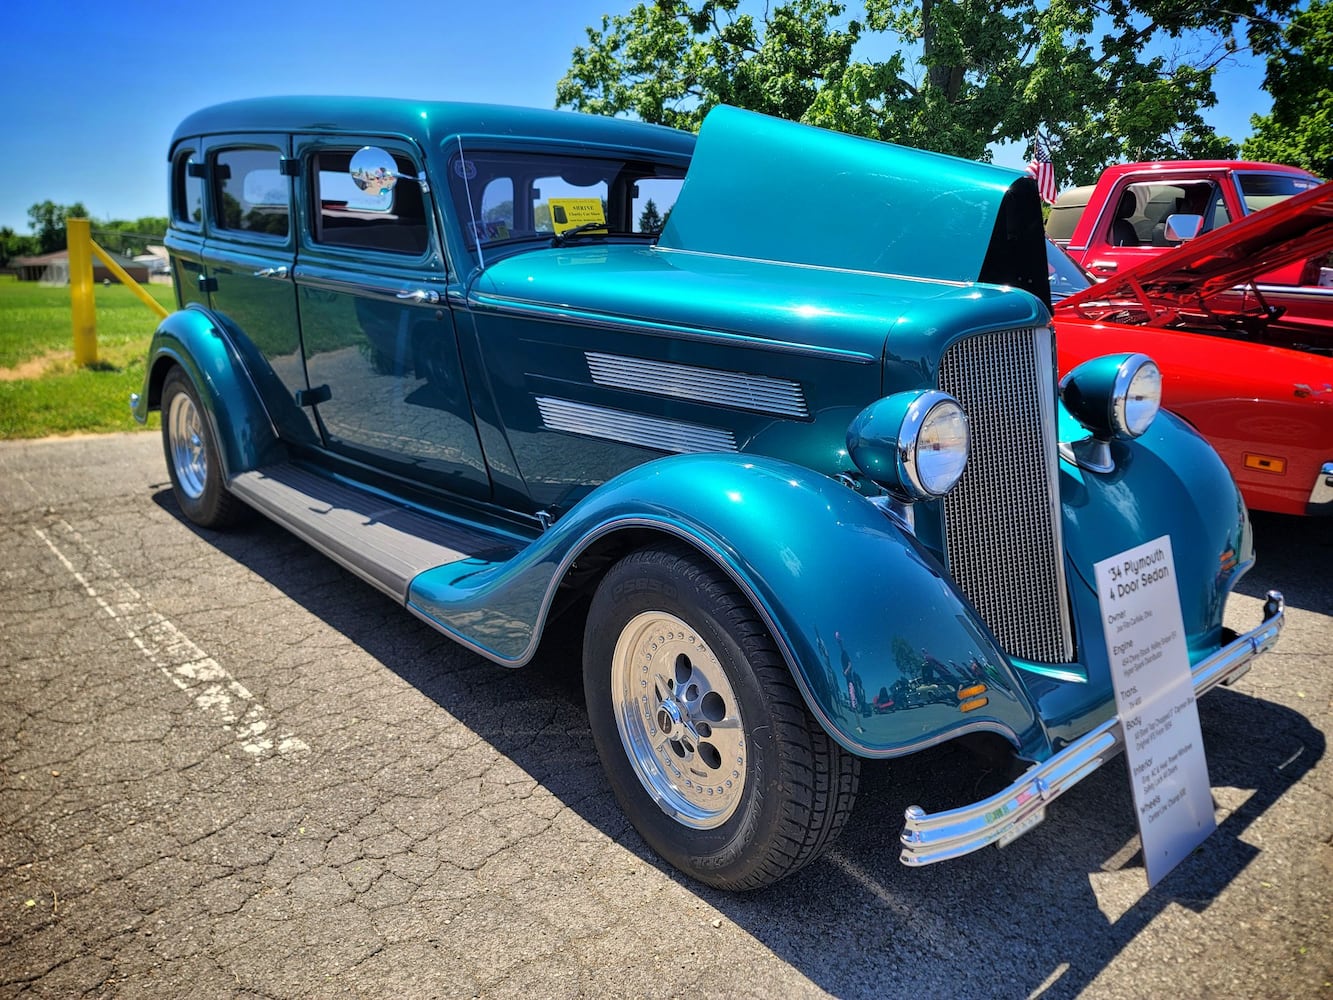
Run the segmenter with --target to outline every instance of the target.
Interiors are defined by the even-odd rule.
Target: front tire
[[[206,528],[221,528],[235,523],[243,511],[243,505],[225,488],[220,453],[211,425],[201,405],[197,391],[186,373],[178,366],[172,368],[164,380],[161,401],[163,448],[177,504],[192,522]]]
[[[589,613],[584,646],[585,694],[594,741],[615,794],[633,825],[656,852],[694,879],[725,889],[754,889],[776,882],[818,856],[836,837],[851,810],[859,777],[859,759],[843,751],[813,719],[767,629],[736,586],[715,566],[687,547],[663,546],[635,551],[611,568],[596,592]]]

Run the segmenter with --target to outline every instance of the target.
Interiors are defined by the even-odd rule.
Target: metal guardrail
[[[169,312],[147,293],[120,265],[115,258],[92,240],[90,219],[70,218],[66,220],[67,228],[73,333],[74,358],[76,365],[87,366],[97,362],[96,324],[92,259],[94,255],[124,285],[161,318],[165,318]]]

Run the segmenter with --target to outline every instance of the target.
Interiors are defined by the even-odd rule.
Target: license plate
[[[1045,811],[1044,806],[1016,823],[997,839],[996,846],[1002,848],[1006,846],[1041,823],[1045,817]]]

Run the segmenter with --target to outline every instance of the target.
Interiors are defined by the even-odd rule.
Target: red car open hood
[[[1072,312],[1090,320],[1130,310],[1147,314],[1140,320],[1150,325],[1169,325],[1182,313],[1232,312],[1222,304],[1208,302],[1212,298],[1287,265],[1333,252],[1333,182],[1326,183],[1210,232],[1059,301],[1056,314]]]

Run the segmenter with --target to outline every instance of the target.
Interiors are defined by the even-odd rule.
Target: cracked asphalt
[[[1291,612],[1281,644],[1233,688],[1212,692],[1199,705],[1220,829],[1151,892],[1146,887],[1124,761],[1109,763],[1051,807],[1046,822],[1008,848],[914,871],[899,865],[895,844],[906,805],[950,805],[975,795],[976,768],[952,749],[866,767],[856,813],[831,853],[791,879],[760,893],[734,896],[692,884],[656,860],[621,815],[601,776],[582,707],[577,634],[556,632],[530,667],[510,672],[457,647],[287,533],[259,519],[226,534],[195,530],[178,515],[155,434],[126,435],[0,445],[0,997],[997,997],[1333,997],[1333,769],[1325,746],[1333,717],[1333,523],[1255,516],[1260,561],[1227,609],[1233,627],[1256,623],[1267,587],[1283,589]]]

